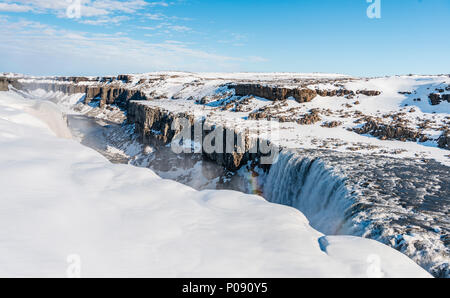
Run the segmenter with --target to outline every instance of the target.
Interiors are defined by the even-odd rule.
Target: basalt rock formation
[[[305,87],[299,88],[293,88],[275,87],[256,84],[233,84],[228,86],[229,88],[234,89],[237,96],[256,96],[268,99],[274,101],[284,100],[291,97],[300,103],[308,102],[312,101],[315,97],[320,96],[324,97],[345,96],[352,98],[356,95],[360,94],[368,96],[377,96],[381,94],[381,91],[371,90],[360,90],[354,91],[343,88],[332,90],[327,90],[319,89],[313,90]]]
[[[9,89],[9,85],[11,85],[16,88],[20,89],[21,87],[20,83],[17,80],[17,79],[5,77],[0,77],[0,91],[8,91]]]
[[[426,141],[425,136],[419,132],[409,128],[403,125],[398,123],[390,124],[386,124],[379,122],[374,119],[368,119],[366,123],[361,127],[353,129],[357,134],[369,134],[382,140],[399,140],[404,142],[409,141],[414,141],[412,142],[421,141]]]
[[[0,78],[0,91],[7,91],[8,89],[9,82],[8,82],[6,78]]]
[[[440,93],[431,93],[429,96],[429,98],[432,106],[433,105],[439,105],[442,101],[446,101],[450,103],[450,94],[445,94],[441,95]],[[443,89],[442,91],[444,91]]]
[[[93,101],[98,101],[101,107],[107,104],[114,104],[125,108],[130,100],[148,100],[147,96],[138,88],[131,87],[120,85],[119,81],[126,83],[131,82],[133,76],[127,75],[121,75],[116,78],[110,77],[97,78],[77,77],[67,77],[47,78],[50,80],[20,80],[20,78],[16,78],[0,77],[0,91],[7,91],[10,84],[17,89],[25,90],[29,91],[33,90],[42,89],[46,91],[61,92],[68,94],[85,93],[85,103],[87,104]]]
[[[376,90],[359,90],[355,92],[357,93],[355,94],[362,94],[368,96],[377,96],[381,95],[381,92]]]
[[[314,90],[306,88],[300,88],[294,89],[278,87],[265,86],[258,84],[238,84],[234,85],[229,85],[229,88],[234,89],[237,96],[248,96],[252,95],[268,99],[274,101],[283,100],[292,97],[299,103],[309,102],[317,96],[317,92]]]
[[[130,89],[116,86],[112,85],[98,87],[96,86],[91,86],[87,87],[85,92],[86,94],[85,103],[89,103],[94,100],[99,100],[101,106],[108,104],[115,104],[122,107],[126,107],[129,101],[134,100],[147,100],[146,96],[141,90],[135,89]]]
[[[196,142],[199,144],[203,144],[212,131],[216,130],[220,127],[214,124],[206,123],[204,119],[196,119],[191,115],[187,113],[173,113],[158,107],[152,107],[134,102],[130,102],[128,106],[128,122],[134,124],[136,128],[136,133],[141,137],[141,142],[145,145],[160,146],[164,146],[168,145],[174,141],[178,141],[178,136],[182,129],[182,125],[189,124],[191,128],[190,132],[191,136],[190,140],[179,140],[187,143]],[[261,150],[260,146],[264,143],[271,151],[268,155],[275,152],[279,148],[272,146],[265,140],[250,137],[246,132],[239,132],[233,128],[225,127],[221,127],[220,134],[214,134],[223,140],[232,140],[232,147],[228,147],[231,143],[224,141],[222,144],[222,148],[218,150],[216,140],[211,143],[216,147],[212,152],[209,152],[203,147],[196,152],[213,161],[231,171],[235,171],[245,165],[250,161],[258,163],[266,150]],[[195,124],[201,128],[199,136],[195,135]],[[263,164],[259,164],[263,168],[269,168]]]
[[[445,149],[450,150],[450,130],[447,130],[442,133],[443,134],[439,137],[438,142],[438,146]]]

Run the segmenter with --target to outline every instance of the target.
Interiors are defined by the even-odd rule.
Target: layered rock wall
[[[9,85],[21,90],[31,91],[32,90],[42,89],[49,92],[62,92],[66,94],[74,94],[81,93],[85,94],[85,104],[92,102],[90,101],[98,100],[101,106],[108,104],[116,104],[122,107],[126,107],[129,101],[134,100],[147,100],[146,94],[138,88],[129,88],[114,82],[117,79],[109,77],[92,79],[84,77],[66,77],[50,78],[56,82],[41,80],[31,81],[5,77],[0,77],[0,91],[7,91]],[[126,83],[130,82],[131,78],[132,77],[123,75],[117,78]]]
[[[360,94],[368,96],[377,96],[381,94],[381,91],[371,90],[360,90],[354,91],[343,88],[334,90],[326,90],[318,89],[314,90],[309,88],[289,88],[268,86],[257,84],[233,84],[228,86],[229,88],[234,89],[237,96],[251,96],[251,95],[268,99],[274,101],[283,100],[292,97],[299,103],[309,102],[319,95],[323,97],[344,96],[349,96],[349,98]]]
[[[438,146],[441,148],[445,149],[450,150],[450,130],[447,130],[442,133],[443,134],[439,137],[438,142]]]
[[[235,94],[238,96],[248,96],[252,95],[268,99],[273,101],[282,100],[292,97],[297,101],[301,103],[308,102],[312,101],[317,95],[317,91],[306,88],[300,88],[294,89],[278,87],[265,86],[258,84],[237,84],[235,85],[230,85],[229,88],[235,89]]]
[[[186,113],[173,113],[158,107],[153,107],[136,102],[130,102],[128,106],[128,122],[136,125],[136,132],[141,138],[142,143],[146,145],[159,146],[165,146],[171,143],[181,131],[179,124],[186,120],[191,126],[191,141],[196,142],[203,143],[208,135],[217,128],[214,124],[209,125],[202,119],[197,119],[193,116]],[[239,132],[234,128],[226,127],[222,127],[222,131],[223,135],[219,136],[224,140],[221,150],[209,152],[202,147],[198,153],[231,171],[235,171],[250,162],[254,162],[264,169],[268,169],[271,165],[260,162],[262,157],[272,154],[277,154],[279,149],[271,145],[265,140],[258,137],[249,137],[248,133]],[[201,126],[201,134],[198,141],[195,139],[196,135],[194,123]],[[268,154],[264,154],[270,146],[272,151]],[[261,149],[262,143],[266,144],[266,149]],[[227,143],[227,138],[232,140],[232,144]]]
[[[21,86],[17,79],[5,77],[0,77],[0,91],[8,91],[9,89],[9,85],[11,85],[16,88],[20,90]]]

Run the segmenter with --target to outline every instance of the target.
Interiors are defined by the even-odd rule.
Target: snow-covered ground
[[[328,149],[340,152],[357,152],[363,155],[372,154],[403,158],[433,159],[445,165],[450,165],[450,155],[448,151],[438,147],[438,139],[450,126],[450,102],[443,100],[439,105],[431,105],[429,95],[438,91],[442,95],[450,95],[450,75],[416,75],[373,78],[356,78],[340,74],[300,73],[198,73],[176,72],[155,72],[151,73],[129,75],[129,81],[117,80],[102,82],[92,76],[89,81],[81,81],[79,85],[109,86],[140,90],[152,101],[138,102],[153,107],[162,108],[170,112],[188,112],[200,118],[207,116],[210,121],[236,127],[242,130],[255,127],[255,120],[249,120],[249,116],[260,109],[265,109],[273,119],[290,117],[292,121],[282,122],[277,129],[274,128],[270,136],[271,141],[285,148],[320,149]],[[257,84],[289,88],[305,88],[329,91],[343,89],[355,92],[354,96],[318,96],[310,102],[298,103],[293,98],[280,102],[274,102],[263,98],[252,96],[243,97],[234,95],[234,90],[227,88],[228,84]],[[360,128],[367,122],[367,118],[375,119],[382,125],[400,125],[423,136],[415,141],[377,138],[369,134],[359,134],[354,131]],[[59,80],[55,77],[22,77],[18,82],[27,83],[72,84],[72,82]],[[300,125],[295,121],[314,110],[318,112],[321,120],[309,125]],[[369,96],[355,93],[360,90],[373,90],[382,92],[377,96]],[[17,79],[21,75],[5,74],[9,77]],[[261,119],[257,122],[264,126],[265,119]],[[326,127],[331,122],[337,124],[333,127]],[[241,106],[239,110],[235,110],[237,105]]]
[[[198,191],[170,180],[163,180],[150,170],[126,165],[114,165],[98,153],[71,139],[63,116],[56,105],[49,102],[36,102],[12,92],[0,92],[0,226],[0,276],[65,276],[75,260],[81,261],[81,275],[85,277],[97,276],[192,277],[429,277],[430,275],[401,253],[372,240],[345,236],[325,236],[312,228],[303,214],[292,208],[268,203],[262,197],[230,191]]]
[[[309,125],[301,125],[294,122],[282,123],[271,131],[270,140],[284,148],[321,149],[328,149],[340,152],[357,152],[363,154],[375,154],[403,158],[412,158],[433,159],[445,165],[450,165],[450,155],[448,150],[438,148],[437,141],[444,129],[450,125],[450,102],[443,101],[438,105],[431,105],[428,96],[438,89],[444,89],[443,94],[450,94],[450,79],[449,75],[431,76],[398,76],[366,79],[362,78],[352,78],[341,75],[312,74],[203,74],[179,73],[153,73],[149,74],[134,75],[134,83],[154,100],[138,103],[154,107],[161,108],[174,113],[189,113],[198,117],[208,117],[209,121],[242,130],[254,128],[256,121],[248,119],[250,114],[260,109],[267,108],[274,118],[306,115],[312,110],[318,110],[322,121]],[[328,97],[317,96],[311,102],[299,103],[292,98],[284,102],[275,102],[259,97],[245,97],[235,96],[232,89],[223,86],[231,82],[256,83],[281,87],[295,88],[302,82],[307,82],[309,89],[334,90],[342,88],[356,92],[358,90],[374,90],[382,92],[377,96],[368,96],[359,93],[353,97],[336,96]],[[423,133],[429,140],[422,142],[391,140],[382,140],[367,134],[358,134],[352,130],[362,126],[364,117],[378,118],[381,123],[388,125],[400,122],[412,130]],[[339,122],[336,128],[324,127],[324,123]],[[241,111],[235,111],[235,104],[245,102]],[[197,103],[204,98],[205,104]],[[149,83],[137,84],[146,80]],[[259,120],[261,126],[265,120]]]

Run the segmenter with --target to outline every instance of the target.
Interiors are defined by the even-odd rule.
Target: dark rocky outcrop
[[[136,131],[142,138],[142,142],[145,144],[155,146],[164,146],[170,143],[175,136],[180,131],[175,131],[171,129],[174,122],[180,119],[187,119],[191,125],[194,123],[194,118],[186,113],[181,113],[177,114],[171,113],[161,108],[155,108],[131,102],[128,106],[127,118],[128,122],[136,125]]]
[[[446,101],[450,103],[450,94],[445,94],[441,95],[440,93],[431,93],[429,96],[430,101],[431,105],[439,105],[442,101]]]
[[[9,89],[9,85],[13,86],[15,88],[20,89],[21,87],[21,85],[16,78],[2,77],[0,77],[0,91],[8,91]]]
[[[21,88],[19,89],[26,90],[31,90],[42,89],[48,91],[58,92],[62,92],[66,94],[85,93],[86,93],[87,89],[87,85],[75,84],[76,83],[65,82],[54,84],[56,83],[36,82],[21,82]]]
[[[356,93],[368,96],[377,96],[381,94],[381,91],[371,90],[359,90],[355,92],[344,88],[333,90],[325,90],[319,89],[313,90],[306,87],[296,88],[288,88],[268,86],[257,84],[234,84],[227,87],[234,89],[237,96],[256,96],[268,99],[274,101],[284,100],[292,96],[298,103],[310,102],[318,95],[323,97],[346,96],[350,99],[354,97]]]
[[[81,82],[88,82],[95,81],[95,80],[85,77],[60,77],[56,78],[57,81],[68,82],[69,82],[77,84]]]
[[[122,81],[125,83],[129,83],[133,80],[133,76],[131,75],[119,75],[117,78],[117,80]]]
[[[134,100],[147,100],[147,96],[141,90],[135,89],[130,89],[116,86],[112,85],[106,85],[104,86],[91,86],[87,87],[85,92],[86,94],[85,103],[89,103],[94,100],[99,100],[101,106],[108,104],[115,104],[122,107],[126,107],[129,101]]]
[[[445,149],[450,150],[450,130],[447,130],[442,133],[443,134],[439,137],[438,142],[438,146],[441,148]]]
[[[410,141],[416,142],[417,141],[423,142],[427,140],[426,136],[415,130],[409,128],[401,124],[402,123],[385,124],[374,119],[370,118],[363,126],[359,128],[355,128],[354,131],[359,134],[369,134],[382,140],[397,140],[405,142]]]
[[[440,104],[442,99],[440,95],[440,94],[437,93],[433,93],[429,95],[429,100],[430,98],[431,105],[438,105]]]
[[[143,144],[155,146],[165,146],[171,143],[180,131],[174,130],[172,125],[187,120],[192,127],[191,133],[192,141],[200,141],[194,139],[194,122],[201,121],[200,125],[202,126],[201,140],[203,142],[208,134],[217,127],[213,125],[207,130],[205,120],[200,120],[194,118],[193,116],[186,113],[173,113],[158,107],[153,107],[135,102],[130,102],[128,106],[128,122],[134,124]],[[213,153],[206,152],[202,147],[201,154],[208,159],[213,161],[231,171],[235,171],[245,165],[250,161],[258,163],[260,159],[263,155],[259,147],[261,143],[267,141],[258,139],[251,139],[246,132],[244,133],[239,132],[233,128],[223,127],[223,138],[226,139],[227,135],[232,136],[234,143],[233,150],[227,150],[225,141],[223,144],[222,153],[212,152]],[[238,139],[240,139],[244,145],[241,150],[238,150]],[[268,169],[268,165],[260,164],[260,167]],[[278,150],[275,146],[272,150]]]
[[[294,89],[278,87],[265,86],[258,84],[238,84],[234,85],[229,85],[229,88],[234,89],[237,96],[256,96],[268,99],[273,101],[284,100],[292,96],[297,102],[301,103],[305,102],[309,102],[317,96],[317,92],[314,90],[306,88],[300,88]]]
[[[54,92],[61,92],[68,94],[85,93],[85,104],[98,100],[101,106],[108,104],[114,104],[126,108],[129,101],[134,100],[148,100],[148,99],[144,92],[137,88],[128,88],[113,82],[117,79],[110,77],[93,79],[84,77],[68,77],[48,78],[55,81],[56,83],[44,81],[20,81],[16,78],[0,77],[0,91],[8,91],[8,85],[11,85],[18,89],[25,90],[32,90],[41,89]],[[127,75],[122,75],[117,78],[127,82],[133,78]]]
[[[297,121],[298,124],[303,125],[311,125],[316,123],[322,121],[319,111],[316,109],[312,109],[310,112],[310,113],[304,115],[298,120]]]
[[[0,77],[0,91],[8,91],[8,89],[9,83],[7,79],[3,77]]]
[[[321,125],[321,127],[332,128],[338,127],[342,125],[343,123],[339,121],[329,121],[331,122],[326,122]]]
[[[381,92],[380,91],[372,90],[360,90],[356,91],[356,94],[362,94],[368,96],[377,96],[381,95]]]
[[[355,94],[355,92],[353,91],[341,88],[342,89],[332,90],[326,90],[316,89],[317,94],[323,97],[332,97],[336,96],[340,97],[347,96],[354,96]]]

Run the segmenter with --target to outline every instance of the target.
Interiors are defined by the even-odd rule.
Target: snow
[[[63,133],[66,122],[54,105],[39,104],[37,109],[34,100],[24,98],[12,92],[0,92],[0,190],[0,277],[65,277],[69,265],[66,261],[81,258],[81,276],[86,277],[371,277],[431,277],[428,273],[402,254],[379,243],[362,238],[337,236],[327,237],[312,228],[303,214],[293,208],[269,203],[260,197],[231,191],[198,191],[170,180],[163,180],[150,170],[126,165],[113,165],[98,153],[83,146]]]
[[[223,124],[227,127],[236,127],[241,130],[250,129],[255,126],[255,122],[247,120],[249,113],[263,107],[272,106],[274,102],[256,97],[247,105],[249,112],[235,112],[231,110],[221,110],[221,102],[214,101],[205,105],[196,104],[195,100],[208,96],[211,97],[231,91],[221,86],[228,83],[240,81],[258,83],[268,83],[280,86],[293,86],[293,79],[343,79],[342,84],[347,90],[377,90],[383,93],[378,96],[367,96],[360,94],[352,99],[341,97],[316,97],[312,102],[298,103],[293,99],[287,99],[287,106],[279,111],[277,115],[282,115],[293,107],[297,115],[306,114],[312,109],[329,110],[331,115],[321,114],[322,121],[311,125],[299,125],[295,123],[280,123],[279,129],[273,131],[270,138],[272,142],[284,148],[329,149],[341,152],[354,152],[356,147],[359,154],[374,154],[402,158],[433,159],[445,165],[450,165],[450,157],[447,150],[438,148],[436,141],[442,133],[442,128],[449,125],[450,103],[444,102],[433,107],[429,102],[428,95],[438,88],[450,86],[450,77],[445,75],[437,76],[397,76],[377,78],[357,79],[339,75],[297,74],[194,74],[174,74],[142,88],[153,99],[157,95],[165,98],[138,103],[149,106],[161,108],[174,113],[188,112],[199,118],[208,116],[209,121]],[[427,142],[405,142],[393,140],[383,140],[367,135],[360,135],[350,130],[359,126],[355,121],[362,115],[381,118],[385,115],[391,115],[404,112],[403,119],[409,121],[408,127],[416,130],[423,121],[431,121],[433,127],[423,130],[431,140]],[[311,88],[336,89],[336,85],[329,83],[318,83],[307,86]],[[321,127],[327,121],[338,121],[343,123],[339,127],[333,128]],[[139,79],[160,77],[161,73],[136,75]],[[391,122],[390,118],[385,118],[386,125]],[[411,92],[411,95],[400,94],[399,92]],[[234,95],[226,100],[238,98]],[[448,90],[442,94],[450,94]],[[421,101],[413,100],[421,97]],[[260,120],[261,125],[265,122]]]

